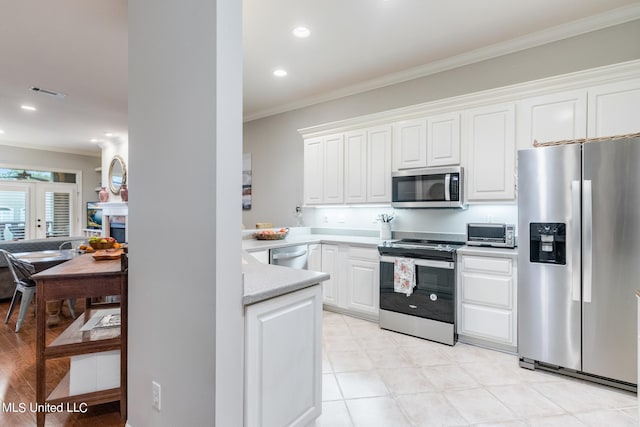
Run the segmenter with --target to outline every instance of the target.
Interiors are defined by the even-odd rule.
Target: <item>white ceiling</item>
[[[244,0],[244,120],[257,118],[404,80],[595,29],[640,18],[640,0],[450,0]],[[0,0],[0,130],[0,144],[82,153],[99,154],[99,147],[91,139],[127,139],[127,0]],[[294,39],[290,30],[303,24],[312,31],[307,39]],[[30,91],[33,86],[64,93],[66,97],[61,99]],[[280,66],[290,73],[284,78],[275,78],[271,72]],[[35,105],[39,111],[29,112],[19,109],[22,104]],[[115,137],[105,137],[104,132],[113,132]]]

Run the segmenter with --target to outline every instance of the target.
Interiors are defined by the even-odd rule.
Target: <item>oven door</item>
[[[415,259],[415,268],[416,286],[410,296],[394,291],[394,257],[382,256],[380,266],[380,308],[386,310],[434,320],[454,324],[455,314],[455,264],[451,262],[419,259]]]

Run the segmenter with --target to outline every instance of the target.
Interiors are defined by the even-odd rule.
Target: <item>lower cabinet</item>
[[[379,308],[379,254],[376,248],[370,248],[346,245],[322,244],[322,271],[330,274],[331,278],[323,283],[323,302],[326,308],[374,320],[378,320]]]
[[[270,263],[269,258],[269,250],[264,250],[260,251],[257,251],[249,253],[260,262],[264,264],[268,264]]]
[[[517,352],[517,283],[516,261],[513,256],[497,256],[488,249],[486,256],[458,254],[457,327],[459,341],[465,341],[499,349]]]
[[[321,414],[322,400],[322,295],[320,284],[261,302],[247,307],[245,319],[245,382],[245,426],[277,426],[302,427],[310,425]]]

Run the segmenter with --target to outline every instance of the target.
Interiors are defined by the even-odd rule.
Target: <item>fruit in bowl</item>
[[[111,237],[100,237],[94,236],[89,238],[89,244],[93,249],[97,250],[112,249],[117,242],[115,238]]]
[[[280,228],[279,230],[271,229],[264,230],[254,234],[254,237],[259,240],[280,240],[285,238],[288,233],[289,229],[287,228]]]

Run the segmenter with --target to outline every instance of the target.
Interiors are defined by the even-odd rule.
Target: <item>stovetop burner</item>
[[[413,258],[432,259],[453,260],[457,249],[465,245],[464,243],[445,241],[415,239],[403,239],[382,242],[378,247],[380,254],[401,257]]]

